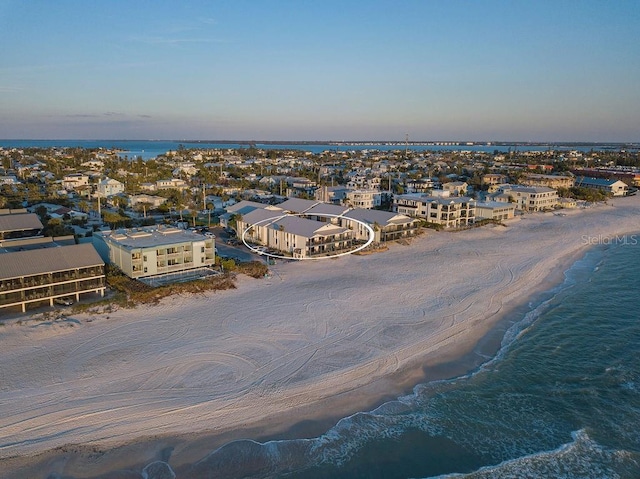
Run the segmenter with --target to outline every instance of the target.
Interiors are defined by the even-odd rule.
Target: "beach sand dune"
[[[12,320],[0,329],[0,466],[10,478],[35,471],[90,477],[118,467],[143,467],[172,451],[172,464],[185,464],[231,440],[243,437],[264,437],[280,433],[299,422],[334,419],[402,393],[422,379],[425,366],[462,357],[515,308],[524,305],[531,296],[558,283],[569,265],[594,245],[620,239],[620,235],[640,232],[640,201],[633,197],[559,216],[550,213],[524,216],[503,226],[490,226],[459,232],[429,232],[405,245],[392,245],[387,252],[320,261],[281,262],[273,267],[271,278],[256,280],[239,276],[237,290],[166,298],[160,305],[95,315],[76,315],[63,321]],[[188,437],[198,433],[207,439],[199,447]]]

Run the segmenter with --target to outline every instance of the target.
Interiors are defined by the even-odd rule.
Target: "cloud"
[[[93,113],[79,113],[62,115],[62,117],[67,118],[76,118],[85,119],[92,118],[96,119],[105,118],[111,118],[109,119],[117,118],[125,120],[130,117],[135,118],[152,118],[151,115],[142,114],[130,115],[126,113],[110,111],[107,111],[99,114]],[[55,117],[58,115],[50,115]]]
[[[63,116],[66,118],[99,118],[100,116],[101,115],[91,114],[68,114]]]
[[[196,37],[190,38],[186,37],[180,38],[176,37],[150,36],[144,37],[132,37],[130,41],[154,45],[176,45],[181,44],[214,43],[229,43],[228,41],[219,39],[209,38],[200,38]]]
[[[215,19],[213,18],[201,17],[197,20],[201,23],[207,25],[218,25],[219,22]]]
[[[0,86],[0,93],[13,93],[18,92],[24,90],[23,88],[6,86]]]

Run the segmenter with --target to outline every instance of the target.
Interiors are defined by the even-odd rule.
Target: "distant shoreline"
[[[575,141],[554,141],[550,142],[540,141],[489,141],[453,140],[411,140],[407,141],[397,140],[269,140],[236,140],[232,139],[224,140],[189,139],[65,139],[24,139],[20,138],[12,139],[0,139],[0,148],[4,142],[102,142],[106,144],[110,142],[138,142],[192,144],[214,144],[227,145],[231,144],[244,145],[307,145],[314,146],[321,145],[344,146],[396,146],[401,147],[406,145],[413,146],[493,146],[506,147],[511,146],[560,148],[583,147],[601,147],[606,149],[629,148],[635,149],[640,148],[640,141],[618,142]]]

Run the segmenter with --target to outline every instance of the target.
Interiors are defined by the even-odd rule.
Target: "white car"
[[[73,305],[74,302],[73,299],[72,299],[68,297],[63,297],[61,298],[56,298],[54,299],[54,303],[58,305],[67,306]]]

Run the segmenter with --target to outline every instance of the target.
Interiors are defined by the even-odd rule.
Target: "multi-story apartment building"
[[[150,227],[125,230],[107,231],[94,233],[93,238],[94,245],[104,260],[117,266],[128,276],[135,279],[140,279],[176,273],[185,273],[193,270],[211,267],[215,262],[215,253],[214,238],[204,236],[196,232],[170,227],[154,226]]]
[[[521,184],[527,186],[545,186],[551,188],[570,188],[574,186],[575,182],[575,178],[571,176],[554,175],[536,174],[526,174],[520,181]]]
[[[624,196],[628,193],[629,189],[627,184],[620,180],[615,179],[597,178],[579,177],[575,180],[577,186],[595,189],[602,191],[613,196]]]
[[[504,185],[500,188],[500,192],[508,195],[515,204],[517,209],[528,212],[533,212],[549,210],[559,206],[557,191],[551,188],[542,186],[538,187],[517,186],[509,185]]]
[[[52,306],[58,298],[73,298],[77,301],[91,293],[103,295],[106,287],[105,278],[104,263],[91,244],[75,244],[73,236],[60,238],[42,237],[37,234],[42,226],[36,214],[23,212],[13,213],[5,210],[0,213],[0,309],[20,308],[23,313],[28,307],[48,305]]]
[[[346,197],[343,201],[345,204],[355,208],[371,209],[380,206],[382,203],[382,194],[380,190],[372,189],[358,189],[354,190],[346,190]]]
[[[378,210],[366,209],[354,209],[346,212],[338,218],[338,222],[342,226],[348,227],[354,231],[355,239],[366,241],[371,233],[363,225],[368,225],[374,230],[374,236],[373,241],[378,243],[397,240],[414,236],[418,233],[420,221],[402,214]]]
[[[237,221],[237,230],[248,240],[278,251],[296,258],[309,258],[349,251],[352,247],[354,235],[352,230],[329,222],[321,222],[287,214],[283,212],[259,208],[247,214]]]
[[[439,224],[447,228],[457,228],[467,226],[473,223],[475,219],[475,209],[476,201],[467,197],[428,196],[413,194],[398,195],[394,198],[393,211],[402,214],[415,217],[422,218],[429,222]]]

